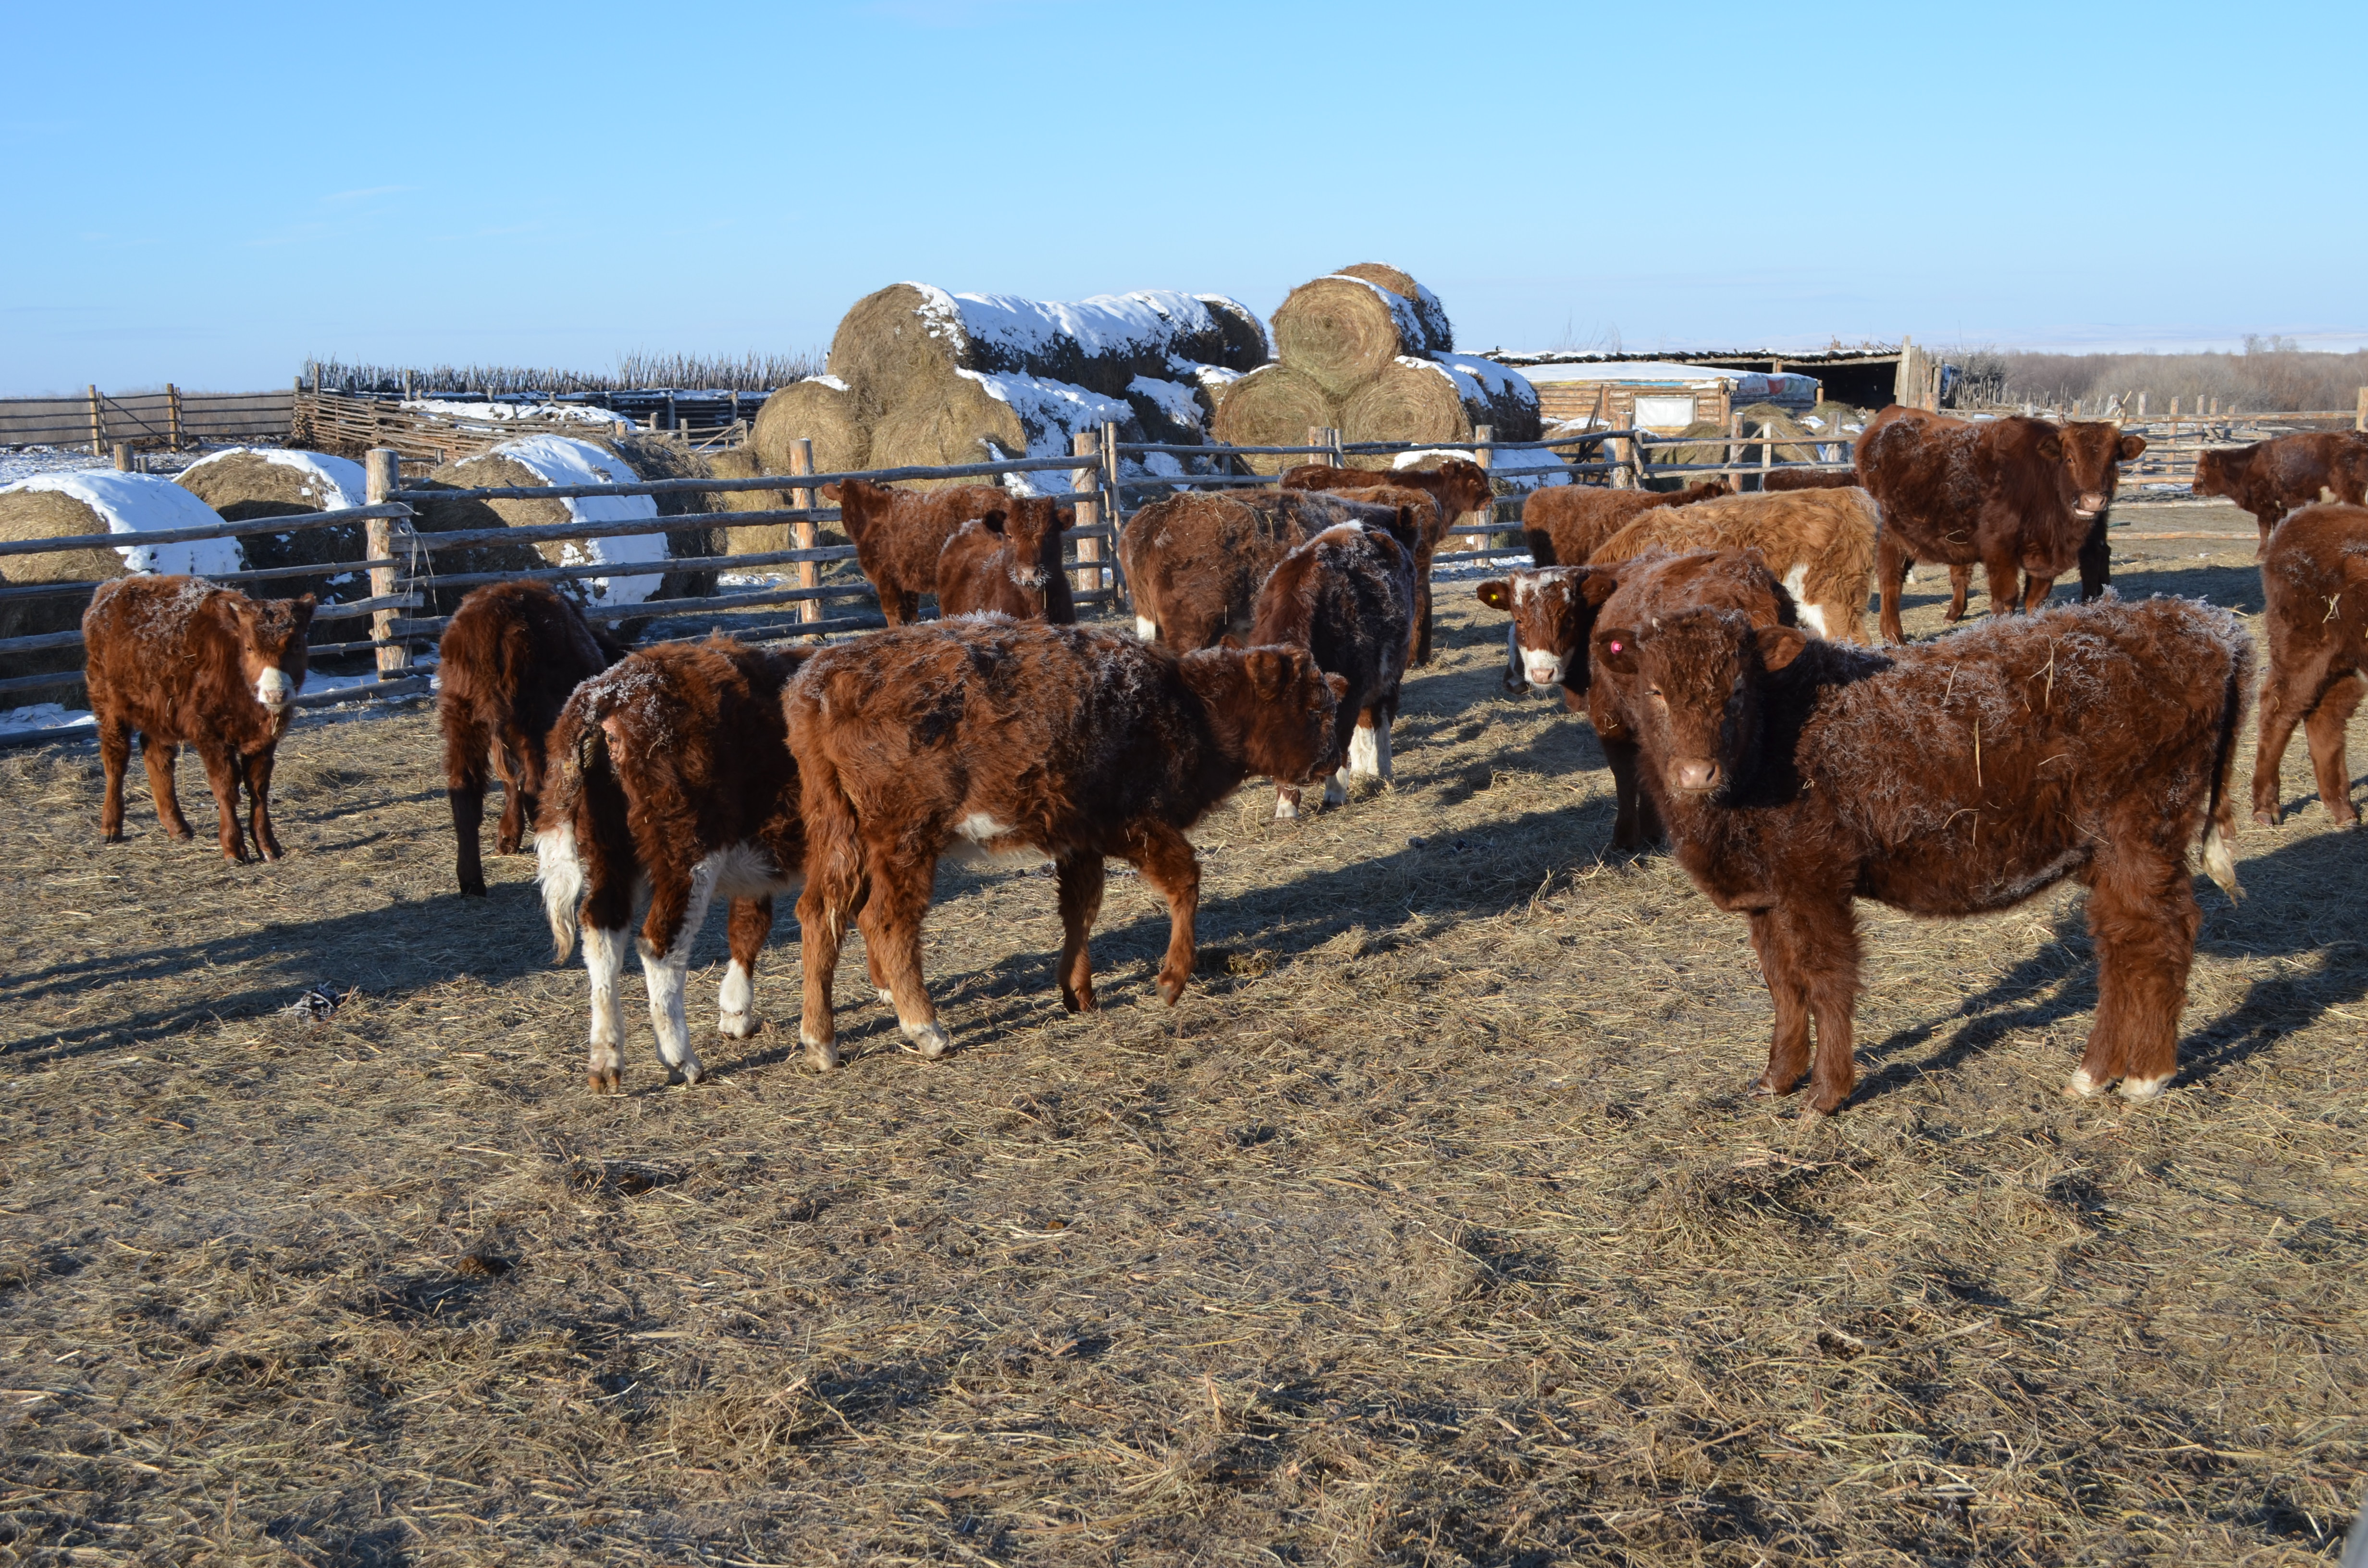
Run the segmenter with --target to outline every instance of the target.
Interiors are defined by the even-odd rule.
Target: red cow
[[[1051,858],[1065,937],[1057,971],[1063,1003],[1073,1011],[1095,1006],[1087,937],[1101,903],[1105,856],[1131,862],[1171,908],[1171,937],[1156,987],[1172,1004],[1193,970],[1199,868],[1186,831],[1252,771],[1304,786],[1330,765],[1339,676],[1326,677],[1303,649],[1216,649],[1177,654],[1104,631],[978,618],[887,631],[819,653],[783,699],[811,845],[807,886],[799,902],[805,1007],[801,1033],[811,1065],[825,1070],[838,1062],[830,993],[844,928],[857,918],[905,1036],[924,1056],[941,1056],[951,1043],[922,983],[919,939],[938,860],[948,852]]]
[[[916,622],[920,597],[936,594],[938,563],[944,546],[964,521],[985,516],[991,509],[1007,511],[1014,498],[1011,493],[995,485],[959,484],[932,492],[897,490],[867,481],[851,479],[821,487],[824,497],[840,507],[840,525],[856,549],[859,570],[874,587],[890,627]]]
[[[504,782],[505,802],[497,831],[496,854],[518,853],[525,829],[535,818],[546,767],[545,739],[575,686],[625,656],[624,645],[586,619],[574,600],[545,582],[527,581],[486,585],[468,594],[450,619],[438,644],[438,720],[444,739],[448,793],[457,842],[457,876],[463,896],[486,896],[479,836],[490,764]]]
[[[1531,493],[1522,506],[1522,528],[1534,563],[1540,567],[1586,564],[1598,548],[1649,509],[1685,506],[1734,494],[1724,481],[1706,479],[1672,493],[1583,485],[1552,486]]]
[[[84,616],[87,687],[98,733],[105,781],[100,828],[108,843],[123,839],[123,786],[132,731],[138,732],[160,822],[170,837],[188,839],[193,833],[175,797],[174,767],[181,744],[198,751],[218,806],[220,845],[225,860],[248,859],[238,815],[241,785],[248,790],[252,837],[262,858],[278,859],[283,852],[269,820],[268,797],[279,741],[287,731],[307,669],[307,636],[315,597],[258,601],[194,576],[128,576],[97,587]]]
[[[981,517],[966,520],[945,543],[939,560],[936,579],[940,612],[947,617],[986,611],[1059,624],[1075,624],[1076,615],[1062,555],[1061,536],[1064,526],[1074,526],[1074,509],[1063,513],[1051,497],[1012,498]]]
[[[2280,822],[2280,767],[2294,726],[2303,722],[2323,805],[2337,823],[2354,823],[2345,745],[2346,725],[2362,697],[2362,664],[2368,659],[2368,510],[2355,505],[2307,506],[2284,518],[2268,538],[2262,567],[2269,661],[2261,681],[2258,749],[2253,776],[2254,819],[2271,826]]]
[[[1864,490],[1851,487],[1733,495],[1680,507],[1650,509],[1595,550],[1592,563],[1613,564],[1652,550],[1756,549],[1798,604],[1801,621],[1819,635],[1860,642],[1879,533],[1875,506]]]
[[[795,763],[786,744],[780,694],[813,650],[761,650],[717,634],[703,642],[663,644],[637,652],[575,687],[549,738],[553,767],[537,822],[538,876],[559,960],[566,959],[580,927],[592,994],[587,1080],[594,1092],[617,1093],[621,1071],[619,990],[626,927],[640,884],[652,892],[638,943],[658,1053],[671,1074],[696,1085],[706,1072],[688,1036],[683,994],[690,947],[715,896],[728,898],[730,961],[720,994],[720,1032],[739,1040],[757,1032],[752,976],[771,926],[775,896],[799,889],[807,854]]]
[[[1599,677],[1617,681],[1645,755],[1643,773],[1688,872],[1720,908],[1746,913],[1775,1010],[1774,1038],[1759,1094],[1790,1095],[1809,1067],[1815,1017],[1815,1111],[1838,1112],[1855,1085],[1851,1034],[1861,955],[1852,899],[1864,896],[1921,916],[1961,916],[2011,908],[2069,876],[2082,881],[2100,975],[2096,1025],[2067,1094],[2100,1094],[2116,1081],[2132,1100],[2157,1096],[2176,1071],[2177,1024],[2200,920],[2187,856],[2201,835],[2204,869],[2235,897],[2230,777],[2252,663],[2251,642],[2229,612],[2180,598],[2050,609],[1883,653],[1759,626],[1728,610],[1693,610],[1652,627],[1598,622],[1592,642]]]
[[[1135,609],[1137,635],[1179,652],[1215,646],[1228,631],[1239,637],[1248,633],[1255,599],[1268,574],[1292,548],[1332,527],[1357,521],[1383,528],[1411,552],[1419,551],[1421,522],[1412,507],[1368,506],[1318,492],[1258,489],[1225,493],[1183,493],[1155,501],[1128,518],[1117,546]]]
[[[1824,471],[1797,468],[1770,468],[1760,472],[1761,491],[1770,493],[1829,488],[1857,487],[1861,482],[1853,470]]]
[[[2264,552],[2274,527],[2290,512],[2328,499],[2357,506],[2368,499],[2368,442],[2354,432],[2305,432],[2286,435],[2242,447],[2204,451],[2199,455],[2192,488],[2193,494],[2226,496],[2256,517]]]
[[[1286,645],[1308,649],[1319,669],[1346,681],[1338,700],[1334,743],[1336,757],[1346,757],[1324,789],[1326,803],[1346,802],[1348,784],[1356,776],[1392,779],[1390,735],[1407,662],[1415,584],[1412,557],[1388,532],[1361,524],[1343,524],[1295,548],[1277,565],[1259,593],[1248,642],[1255,646]],[[1278,779],[1276,815],[1281,820],[1298,816],[1300,790]]]

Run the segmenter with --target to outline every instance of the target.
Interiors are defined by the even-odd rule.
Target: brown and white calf
[[[1408,491],[1417,492],[1429,502],[1428,511],[1416,507],[1421,532],[1415,548],[1417,595],[1411,663],[1417,667],[1430,663],[1433,639],[1432,564],[1437,551],[1459,518],[1493,505],[1493,490],[1486,470],[1467,459],[1449,458],[1434,470],[1365,471],[1309,464],[1295,466],[1283,473],[1279,482],[1284,490],[1322,491],[1368,504],[1401,506],[1414,504]]]
[[[307,636],[316,600],[309,594],[292,600],[256,600],[194,576],[128,576],[97,587],[82,620],[86,651],[85,680],[97,729],[105,782],[100,825],[104,841],[123,839],[123,789],[131,733],[137,730],[160,822],[172,838],[193,836],[175,794],[174,767],[181,744],[197,751],[218,806],[220,846],[227,861],[248,859],[238,812],[242,784],[249,795],[251,832],[257,854],[268,860],[283,853],[269,819],[268,793],[278,744],[295,712],[291,705],[307,675]]]
[[[2323,806],[2336,822],[2350,824],[2359,816],[2351,801],[2345,739],[2347,723],[2362,699],[2362,664],[2368,664],[2368,507],[2321,504],[2286,516],[2269,537],[2262,563],[2268,663],[2261,679],[2258,750],[2253,773],[2253,815],[2258,822],[2273,826],[2281,820],[2280,767],[2294,727],[2303,724]]]
[[[449,799],[457,843],[457,878],[463,896],[486,896],[479,839],[489,771],[501,777],[506,793],[495,852],[506,856],[518,852],[526,828],[535,818],[546,768],[545,740],[575,687],[625,656],[624,645],[586,619],[575,601],[548,583],[527,581],[485,585],[470,593],[454,612],[439,642],[438,717],[443,738]]]
[[[1014,498],[1009,492],[994,485],[953,485],[932,492],[896,489],[862,480],[848,480],[822,487],[823,495],[840,508],[840,525],[856,550],[858,568],[876,591],[886,620],[891,627],[917,622],[920,597],[937,593],[939,561],[947,542],[964,522],[996,509],[1007,511]]]
[[[1759,626],[1794,625],[1797,612],[1791,596],[1757,551],[1720,550],[1668,554],[1656,551],[1621,564],[1525,570],[1477,585],[1481,601],[1511,615],[1512,659],[1525,679],[1542,688],[1559,687],[1567,710],[1585,709],[1603,750],[1615,788],[1614,848],[1638,849],[1665,836],[1651,797],[1639,791],[1636,741],[1615,684],[1592,678],[1588,640],[1599,618],[1615,613],[1625,625],[1653,625],[1695,608],[1738,610]]]
[[[1756,549],[1782,581],[1798,606],[1801,623],[1819,636],[1861,642],[1878,541],[1877,512],[1867,492],[1854,487],[1741,494],[1645,513],[1596,550],[1590,563],[1617,563],[1652,550]]]
[[[2359,506],[2368,498],[2368,443],[2355,432],[2299,432],[2237,448],[2208,450],[2199,454],[2192,487],[2193,494],[2225,496],[2256,517],[2264,553],[2273,528],[2292,511],[2328,500]]]
[[[752,986],[757,958],[772,926],[775,897],[799,890],[807,855],[795,764],[786,745],[780,696],[812,650],[761,650],[719,636],[640,650],[575,687],[550,736],[551,769],[537,824],[538,877],[559,960],[566,958],[580,930],[592,995],[587,1081],[595,1092],[618,1092],[622,1066],[619,990],[628,923],[641,886],[652,895],[637,940],[659,1056],[671,1074],[696,1085],[706,1072],[688,1035],[683,994],[690,949],[713,898],[729,899],[729,964],[721,988],[719,1028],[725,1036],[744,1040],[758,1028]]]
[[[1853,898],[1867,897],[1915,915],[1952,918],[2011,908],[2070,876],[2089,888],[2086,912],[2099,966],[2097,1020],[2067,1093],[2152,1098],[2177,1071],[2177,1027],[2200,919],[2187,856],[2201,835],[2203,869],[2235,897],[2230,777],[2252,663],[2250,642],[2229,612],[2180,598],[2055,608],[1884,653],[1804,638],[1796,629],[1759,627],[1734,611],[1693,610],[1652,627],[1599,621],[1592,637],[1598,678],[1617,682],[1645,756],[1643,773],[1689,874],[1720,908],[1747,914],[1776,1017],[1761,1095],[1790,1095],[1811,1065],[1811,1019],[1815,1020],[1814,1109],[1830,1114],[1846,1104],[1855,1082],[1851,1024],[1861,961]]]
[[[985,611],[1058,624],[1075,624],[1076,615],[1066,572],[1063,568],[1061,535],[1064,525],[1074,526],[1074,509],[1064,514],[1050,497],[1012,497],[982,517],[965,520],[947,540],[939,559],[936,579],[940,613],[948,617]]]
[[[1118,542],[1119,554],[1134,604],[1137,635],[1178,652],[1214,647],[1224,635],[1247,636],[1258,592],[1282,557],[1304,540],[1342,523],[1361,522],[1383,528],[1411,551],[1418,549],[1421,521],[1411,507],[1370,506],[1315,491],[1255,489],[1226,493],[1184,493],[1155,501],[1128,518]]]
[[[1523,504],[1521,527],[1535,566],[1586,565],[1601,545],[1649,509],[1686,506],[1731,494],[1733,489],[1721,480],[1705,480],[1671,493],[1582,485],[1552,486],[1531,493]]]
[[[1285,645],[1308,649],[1319,669],[1346,682],[1338,696],[1334,742],[1339,767],[1325,784],[1326,803],[1345,803],[1352,777],[1392,780],[1390,736],[1408,658],[1415,584],[1412,555],[1391,534],[1365,524],[1345,524],[1326,530],[1290,551],[1270,574],[1257,600],[1248,642],[1253,646]],[[1287,820],[1299,814],[1300,790],[1278,779],[1275,816]]]
[[[1304,649],[1268,647],[1172,653],[1106,631],[979,617],[891,631],[818,653],[783,699],[809,835],[808,882],[799,903],[805,1005],[801,1033],[811,1065],[825,1070],[838,1062],[830,989],[846,926],[854,918],[906,1038],[924,1056],[940,1056],[951,1044],[922,982],[919,940],[938,860],[950,852],[1053,859],[1064,941],[1057,971],[1063,1003],[1074,1012],[1095,1006],[1087,937],[1101,904],[1106,856],[1128,860],[1169,904],[1172,932],[1156,988],[1172,1004],[1192,973],[1199,870],[1186,831],[1253,771],[1304,787],[1329,767],[1340,678],[1325,676]]]

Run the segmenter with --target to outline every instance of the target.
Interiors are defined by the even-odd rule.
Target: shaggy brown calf
[[[760,1026],[753,1009],[753,979],[758,954],[772,926],[775,896],[799,889],[806,857],[795,763],[787,746],[780,696],[812,649],[759,650],[719,635],[699,643],[668,643],[639,651],[575,687],[549,738],[554,766],[536,824],[539,881],[559,960],[566,959],[580,926],[592,997],[587,1080],[594,1092],[617,1093],[622,1066],[618,997],[626,927],[640,884],[652,892],[638,943],[658,1053],[671,1074],[695,1085],[706,1074],[686,1030],[683,994],[690,947],[715,896],[729,899],[729,963],[720,994],[721,1033],[744,1040]]]
[[[1575,711],[1584,705],[1604,752],[1615,786],[1614,848],[1638,849],[1665,836],[1651,798],[1638,791],[1636,743],[1615,683],[1591,679],[1588,642],[1594,625],[1603,615],[1616,615],[1623,625],[1653,625],[1695,608],[1731,609],[1746,614],[1755,626],[1794,625],[1797,614],[1792,597],[1757,551],[1721,550],[1669,554],[1654,552],[1622,564],[1525,570],[1477,585],[1480,600],[1510,614],[1514,665],[1537,687],[1560,686],[1565,707]]]
[[[878,594],[884,618],[891,627],[916,622],[920,597],[937,593],[939,562],[946,543],[965,521],[1008,508],[1014,498],[1010,492],[995,485],[958,484],[933,492],[900,490],[861,480],[848,480],[822,487],[823,497],[839,506],[841,527],[856,549],[858,567]]]
[[[1308,649],[1319,669],[1346,682],[1338,695],[1333,756],[1342,761],[1324,788],[1326,803],[1345,802],[1352,776],[1392,779],[1390,736],[1409,654],[1409,629],[1415,595],[1412,555],[1388,532],[1361,524],[1346,524],[1327,530],[1290,551],[1269,575],[1257,600],[1248,642],[1253,646],[1285,645]],[[1283,820],[1299,815],[1300,790],[1278,779],[1276,817]]]
[[[2230,772],[2248,694],[2252,646],[2231,614],[2192,600],[2159,598],[2054,609],[1883,653],[1759,627],[1732,611],[1694,610],[1655,627],[1599,622],[1592,639],[1599,677],[1617,681],[1645,755],[1644,775],[1689,873],[1720,908],[1748,913],[1776,1020],[1761,1095],[1791,1094],[1810,1064],[1810,1018],[1816,1019],[1815,1111],[1839,1111],[1855,1084],[1851,1033],[1860,951],[1852,899],[1864,896],[1922,916],[1960,916],[2007,909],[2074,875],[2089,889],[2087,914],[2100,968],[2097,1020],[2067,1094],[2100,1094],[2117,1079],[2133,1100],[2157,1095],[2176,1071],[2177,1024],[2200,918],[2186,856],[2201,832],[2204,869],[2235,897]]]
[[[1732,488],[1721,480],[1705,480],[1671,493],[1579,485],[1554,486],[1532,492],[1524,502],[1521,526],[1534,563],[1539,567],[1586,565],[1597,549],[1648,510],[1692,504],[1732,494]]]
[[[316,603],[313,596],[260,602],[192,576],[129,576],[97,588],[83,619],[86,685],[97,729],[105,782],[101,819],[103,840],[120,841],[123,835],[123,786],[132,731],[138,731],[159,819],[170,837],[193,836],[174,791],[174,767],[180,744],[199,753],[218,806],[220,846],[226,860],[248,859],[237,812],[242,783],[249,793],[251,835],[263,859],[278,859],[282,851],[269,819],[268,799],[278,744],[293,716],[292,700],[307,676],[307,633]]]
[[[1860,483],[1878,502],[1884,525],[1878,548],[1882,636],[1890,642],[1905,641],[1897,604],[1907,566],[1919,559],[1950,565],[1954,591],[1949,620],[1963,619],[1969,574],[1957,570],[1979,562],[1987,574],[1993,615],[2034,608],[2044,600],[2056,576],[2078,566],[2084,601],[2100,595],[2110,574],[2104,529],[2118,482],[2118,463],[2140,456],[2147,443],[2107,422],[2055,424],[2020,416],[1976,424],[1893,404],[1872,420],[1857,445],[1854,460]]]
[[[919,939],[938,861],[946,852],[1053,858],[1064,937],[1057,971],[1064,1005],[1074,1011],[1095,1006],[1087,937],[1101,903],[1105,856],[1130,861],[1171,908],[1171,937],[1156,986],[1173,1003],[1192,973],[1199,871],[1186,831],[1252,771],[1304,786],[1330,766],[1339,676],[1326,677],[1303,649],[1216,649],[1177,654],[1105,631],[979,618],[887,631],[818,653],[783,699],[811,845],[807,887],[799,903],[804,982],[803,1040],[811,1065],[825,1070],[838,1062],[830,991],[846,923],[856,917],[906,1039],[925,1056],[940,1056],[951,1044],[922,982]]]
[[[1872,496],[1853,487],[1735,495],[1678,508],[1648,510],[1595,551],[1591,563],[1610,564],[1634,558],[1649,550],[1757,549],[1798,604],[1801,623],[1820,636],[1861,642],[1865,610],[1877,549],[1877,514]]]
[[[2368,510],[2357,506],[2311,506],[2284,517],[2266,543],[2262,568],[2269,659],[2261,681],[2258,750],[2253,777],[2254,820],[2271,826],[2280,821],[2280,768],[2294,729],[2303,723],[2323,806],[2337,823],[2354,823],[2345,745],[2346,724],[2362,697],[2362,664],[2368,659]]]
[[[2195,494],[2226,496],[2256,517],[2264,552],[2273,528],[2289,512],[2320,503],[2329,495],[2337,502],[2359,506],[2368,496],[2368,443],[2352,432],[2305,432],[2283,436],[2242,447],[2204,451],[2199,455],[2191,491]]]
[[[1257,489],[1221,494],[1187,492],[1153,502],[1128,519],[1117,546],[1134,606],[1138,636],[1180,653],[1216,646],[1225,634],[1247,635],[1256,597],[1269,574],[1292,549],[1328,528],[1348,522],[1364,522],[1386,529],[1410,552],[1418,549],[1421,523],[1412,508],[1367,506],[1318,492]]]
[[[1417,593],[1411,663],[1418,666],[1430,663],[1433,634],[1431,574],[1434,556],[1451,527],[1462,517],[1493,504],[1493,489],[1486,471],[1471,460],[1450,457],[1435,470],[1366,471],[1309,464],[1293,466],[1282,474],[1279,483],[1286,490],[1331,492],[1355,501],[1395,506],[1411,505],[1411,497],[1386,492],[1419,491],[1430,503],[1428,515],[1417,512],[1422,532],[1415,550]]]
[[[1064,526],[1074,526],[1075,509],[1064,512],[1051,497],[1011,497],[984,516],[964,521],[943,545],[934,578],[941,614],[949,617],[985,611],[1070,625],[1077,619],[1067,574],[1063,566],[1061,534]]]
[[[535,818],[546,766],[545,740],[575,686],[625,656],[624,646],[585,618],[574,600],[545,582],[492,584],[469,593],[451,617],[438,644],[438,722],[443,735],[449,801],[457,841],[457,877],[463,896],[486,897],[479,837],[490,765],[505,784],[505,802],[497,831],[496,854],[517,854],[526,828]]]
[[[1431,576],[1437,550],[1446,538],[1446,529],[1452,519],[1437,498],[1429,493],[1392,483],[1324,492],[1338,499],[1362,505],[1404,510],[1413,522],[1415,541],[1412,555],[1415,588],[1415,607],[1410,631],[1408,665],[1428,665],[1431,656],[1433,602]]]
[[[1857,487],[1860,483],[1858,476],[1851,470],[1824,471],[1792,468],[1771,468],[1762,472],[1759,477],[1762,493],[1770,493],[1817,489]]]

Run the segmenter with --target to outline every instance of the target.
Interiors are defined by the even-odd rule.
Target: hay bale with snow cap
[[[1395,293],[1408,302],[1424,335],[1423,352],[1439,356],[1453,351],[1452,328],[1440,298],[1400,269],[1382,263],[1362,263],[1337,269],[1337,275],[1358,278]]]
[[[1429,339],[1411,301],[1366,278],[1336,274],[1315,278],[1294,289],[1276,309],[1272,320],[1274,344],[1281,363],[1315,381],[1334,399],[1347,399],[1388,369],[1395,358],[1426,357]]]
[[[1304,446],[1310,427],[1341,427],[1341,406],[1316,380],[1285,364],[1272,364],[1243,375],[1226,390],[1211,426],[1212,437],[1221,444],[1235,446]],[[1271,475],[1308,460],[1297,455],[1243,457],[1254,472]]]
[[[833,375],[805,379],[773,392],[760,409],[752,426],[748,444],[766,473],[791,472],[791,442],[801,437],[813,441],[813,473],[852,472],[864,469],[870,457],[871,431],[847,382]]]
[[[435,561],[439,573],[515,571],[544,565],[628,565],[664,562],[675,556],[655,500],[646,494],[584,497],[437,500],[419,505],[414,526],[424,531],[650,521],[649,533],[546,541],[536,545],[484,547],[438,554]],[[548,434],[504,443],[487,452],[440,466],[429,475],[430,483],[457,489],[528,488],[634,483],[640,478],[629,462],[589,442]],[[558,586],[589,605],[636,605],[652,599],[687,597],[691,588],[686,574],[620,574],[566,580]]]
[[[973,464],[1004,458],[1067,456],[1076,435],[1108,422],[1120,424],[1124,440],[1144,438],[1130,404],[1083,387],[1045,379],[954,370],[937,380],[911,384],[903,402],[873,428],[870,465],[873,469]],[[1069,490],[1069,475],[1053,471],[1022,476],[1027,490],[1049,493]],[[982,483],[975,478],[912,482],[914,488],[935,489],[948,484]]]
[[[204,457],[173,478],[230,522],[359,507],[367,504],[367,479],[361,464],[328,454],[293,449],[234,448]],[[241,541],[249,569],[313,566],[331,567],[367,559],[364,525],[353,523],[276,534],[245,536]],[[348,569],[315,576],[270,580],[257,588],[268,597],[297,597],[308,591],[329,602],[368,597],[368,574]],[[323,622],[324,640],[341,640],[349,629],[344,622]]]

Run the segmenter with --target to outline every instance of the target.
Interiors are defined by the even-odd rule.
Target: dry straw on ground
[[[2361,839],[2303,802],[2287,826],[2241,835],[2242,908],[2208,891],[2177,1086],[2154,1107],[2061,1098],[2097,1001],[2078,892],[1962,925],[1868,913],[1861,1100],[1824,1124],[1748,1096],[1770,1020],[1742,922],[1713,911],[1665,856],[1606,858],[1611,790],[1583,722],[1497,690],[1502,621],[1442,584],[1440,659],[1408,679],[1394,790],[1282,825],[1255,786],[1201,826],[1203,964],[1176,1009],[1151,996],[1167,922],[1139,878],[1114,877],[1095,944],[1106,1010],[1066,1017],[1052,986],[1058,926],[1049,877],[947,871],[926,931],[928,974],[959,1044],[942,1063],[904,1056],[852,954],[839,977],[848,1066],[824,1078],[797,1064],[795,941],[785,918],[764,959],[757,1039],[703,1043],[714,1082],[664,1090],[630,977],[628,1096],[583,1095],[584,974],[552,965],[525,859],[495,860],[490,901],[458,900],[431,720],[303,721],[280,750],[280,864],[242,868],[158,835],[135,785],[131,843],[96,844],[96,760],[86,746],[0,755],[9,842],[0,1105],[0,1542],[17,1560],[66,1562],[1035,1563],[2295,1564],[2329,1561],[2363,1479],[2368,965],[2352,916],[2368,892]],[[2259,608],[2250,540],[2125,549],[2118,584]],[[716,920],[696,949],[693,1020],[711,1031],[723,946]],[[281,1010],[313,985],[347,998],[319,1024]],[[1911,591],[1911,626],[1931,632],[1942,598]]]

